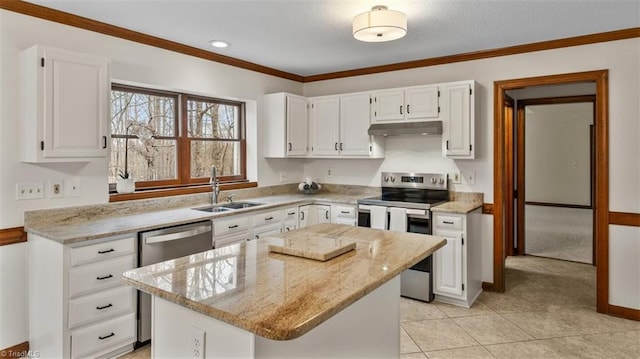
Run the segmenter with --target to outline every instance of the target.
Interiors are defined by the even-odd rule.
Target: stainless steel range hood
[[[442,121],[425,121],[423,122],[393,123],[381,124],[374,124],[369,127],[368,132],[369,135],[386,136],[413,135],[442,135]]]

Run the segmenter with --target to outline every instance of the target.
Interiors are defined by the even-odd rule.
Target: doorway
[[[516,130],[516,188],[516,239],[512,253],[519,255],[525,254],[590,264],[595,265],[595,251],[593,210],[594,140],[593,126],[595,110],[595,86],[572,86],[564,89],[584,92],[588,95],[525,99],[518,95]],[[547,87],[537,87],[530,90],[548,89],[554,91]],[[519,94],[527,94],[525,89]]]
[[[593,199],[594,215],[594,236],[596,255],[596,306],[598,312],[608,313],[608,192],[608,70],[595,71],[499,81],[494,83],[494,201],[493,209],[494,219],[494,280],[492,289],[503,293],[505,289],[504,269],[506,256],[509,252],[506,240],[513,237],[514,211],[506,210],[514,205],[515,191],[511,190],[515,185],[514,165],[509,165],[509,156],[513,156],[514,131],[509,131],[513,123],[504,115],[508,112],[504,105],[507,100],[507,91],[521,89],[534,86],[567,84],[591,82],[596,86],[594,128],[595,138],[594,195]]]

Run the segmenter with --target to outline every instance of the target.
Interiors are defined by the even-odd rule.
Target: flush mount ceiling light
[[[229,43],[225,41],[219,40],[211,40],[210,43],[213,47],[220,48],[225,48],[229,46]]]
[[[399,11],[389,10],[386,6],[378,5],[372,8],[371,11],[360,14],[354,17],[353,22],[353,35],[355,39],[367,42],[380,42],[389,41],[401,38],[407,33],[407,19],[405,14]]]

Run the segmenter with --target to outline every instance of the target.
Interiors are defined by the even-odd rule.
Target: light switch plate
[[[465,184],[472,185],[476,183],[476,175],[475,171],[467,171],[462,173],[463,183]]]
[[[461,173],[458,171],[448,174],[453,184],[461,184],[462,180],[461,177]]]
[[[49,198],[63,198],[65,194],[64,189],[64,181],[62,180],[50,180],[48,186],[48,190]]]
[[[41,182],[37,183],[20,183],[16,184],[16,199],[18,200],[39,199],[43,199],[45,192],[44,187],[44,183]]]
[[[79,180],[75,179],[71,179],[69,180],[65,180],[65,186],[64,186],[67,192],[66,196],[71,197],[77,197],[81,196],[81,184]]]

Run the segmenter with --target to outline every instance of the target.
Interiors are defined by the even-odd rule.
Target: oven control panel
[[[447,174],[410,173],[388,172],[382,172],[381,177],[381,186],[384,187],[413,188],[437,189],[446,190],[447,188]]]

